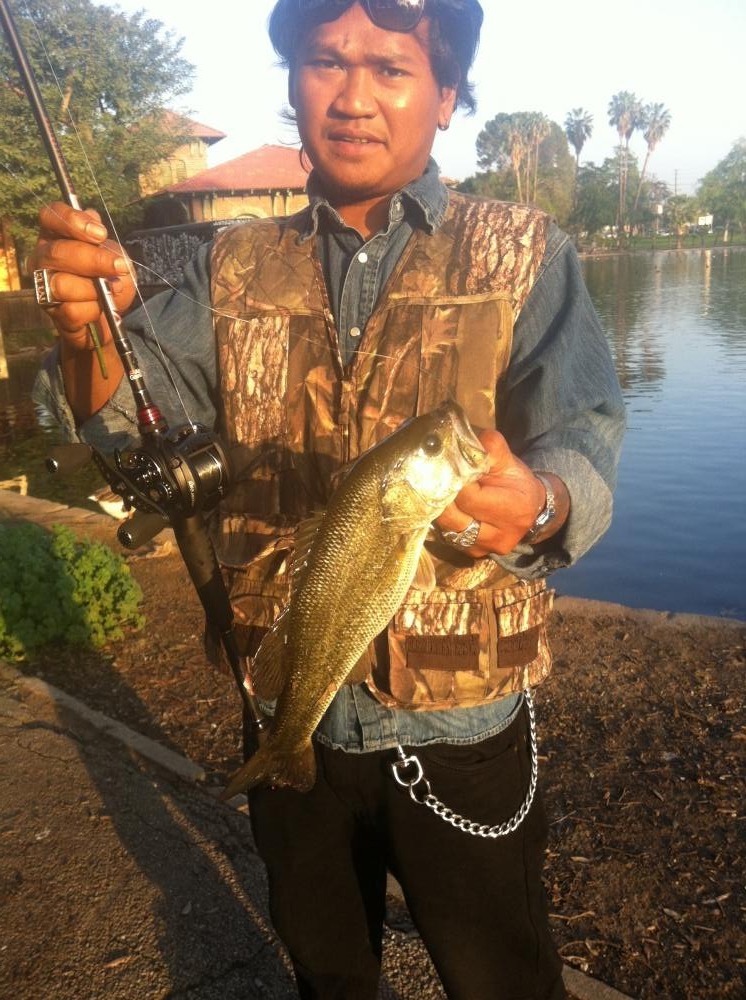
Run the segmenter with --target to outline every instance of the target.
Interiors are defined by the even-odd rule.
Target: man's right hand
[[[86,328],[89,323],[97,323],[103,344],[111,339],[97,299],[93,278],[105,278],[109,282],[117,311],[122,313],[132,304],[135,294],[135,286],[127,256],[119,245],[110,240],[97,212],[92,210],[78,211],[60,201],[42,207],[39,215],[40,229],[37,245],[29,258],[29,271],[45,268],[50,274],[50,289],[54,298],[61,302],[47,310],[68,351],[91,350],[91,340]]]
[[[48,307],[47,311],[60,336],[60,355],[66,394],[76,420],[81,423],[98,411],[109,399],[122,379],[123,367],[99,304],[93,279],[105,278],[109,283],[117,312],[124,313],[132,304],[136,291],[129,261],[120,245],[110,240],[97,212],[92,210],[78,211],[60,201],[43,207],[39,214],[40,228],[38,242],[28,261],[29,273],[43,268],[47,270],[51,295],[58,304]],[[88,327],[95,323],[108,375],[104,378],[93,353],[94,344]]]

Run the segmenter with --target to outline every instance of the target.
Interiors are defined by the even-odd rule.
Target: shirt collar
[[[432,234],[442,225],[448,203],[448,190],[441,180],[437,164],[431,156],[425,170],[421,176],[404,186],[392,199],[389,211],[389,225],[406,216],[413,226],[419,227]],[[342,219],[321,192],[319,184],[312,170],[308,180],[307,187],[310,208],[300,235],[301,243],[325,231],[331,231],[347,228]]]

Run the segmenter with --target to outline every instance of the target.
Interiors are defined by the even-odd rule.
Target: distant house
[[[169,284],[176,285],[187,262],[202,243],[210,241],[222,228],[238,220],[291,214],[308,204],[305,190],[309,169],[302,161],[300,150],[276,145],[265,145],[260,148],[156,191],[144,199],[144,227],[129,234],[124,244],[136,268],[138,283],[143,294],[150,295]]]
[[[147,197],[174,183],[179,183],[208,168],[208,149],[225,137],[225,133],[167,109],[159,113],[165,125],[177,138],[180,144],[167,159],[161,161],[139,178],[140,193],[142,197]]]
[[[147,195],[144,220],[147,228],[292,214],[308,203],[305,191],[309,170],[298,149],[276,145],[266,145],[165,187]]]

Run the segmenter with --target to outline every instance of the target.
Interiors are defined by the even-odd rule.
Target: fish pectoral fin
[[[265,700],[271,700],[277,698],[285,687],[288,672],[286,654],[287,632],[287,614],[284,610],[262,640],[258,650],[251,663],[250,674],[253,687],[258,697]]]
[[[421,551],[416,570],[410,586],[415,589],[430,594],[435,588],[437,583],[436,578],[435,566],[432,557],[424,546]]]
[[[325,515],[324,509],[319,509],[300,523],[296,530],[294,544],[294,552],[290,567],[291,589],[291,594],[298,584],[299,579],[307,563],[309,554]]]

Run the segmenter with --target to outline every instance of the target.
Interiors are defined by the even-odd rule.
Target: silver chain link
[[[454,812],[432,793],[430,783],[424,774],[422,764],[416,754],[407,755],[401,746],[397,747],[398,758],[391,766],[394,777],[399,785],[408,789],[410,796],[415,803],[426,806],[434,812],[437,816],[457,829],[474,836],[491,839],[507,836],[517,830],[530,810],[536,790],[538,777],[538,757],[534,703],[530,690],[525,690],[524,695],[529,717],[531,772],[528,790],[523,802],[517,812],[508,820],[500,824],[491,826],[468,819]],[[408,778],[405,772],[414,767],[413,775]]]

